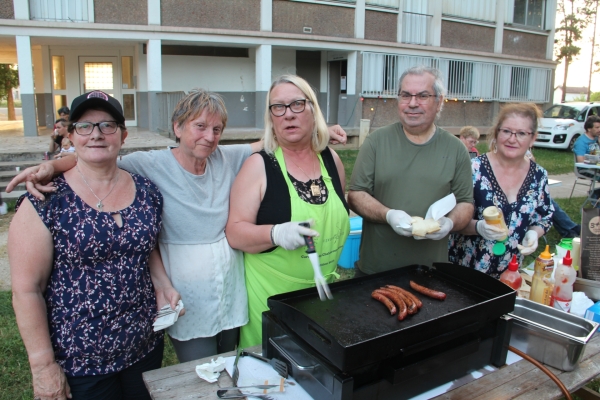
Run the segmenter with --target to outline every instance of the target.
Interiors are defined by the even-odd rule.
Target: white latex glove
[[[282,224],[278,224],[273,227],[273,240],[276,245],[288,250],[294,250],[303,246],[306,246],[305,240],[303,236],[310,236],[314,237],[320,234],[316,231],[299,225],[302,222],[286,222]],[[304,222],[308,222],[312,226],[313,220],[303,221]]]
[[[497,241],[502,240],[506,238],[506,232],[494,225],[489,224],[484,220],[478,220],[476,224],[476,231],[479,235],[488,240]]]
[[[431,233],[424,236],[412,236],[417,240],[429,239],[430,240],[440,240],[446,237],[453,228],[453,224],[452,220],[446,217],[442,217],[436,221],[440,224],[440,229],[436,232]]]
[[[533,253],[537,249],[538,245],[538,233],[534,230],[528,230],[525,235],[523,240],[522,245],[517,245],[519,250],[522,255],[528,255]]]
[[[412,236],[411,216],[410,216],[405,212],[401,210],[396,210],[390,209],[386,214],[386,220],[395,232],[399,235],[408,237]],[[407,228],[401,227],[401,225],[407,226]]]

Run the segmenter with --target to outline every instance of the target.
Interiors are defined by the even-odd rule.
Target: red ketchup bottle
[[[555,280],[553,292],[551,298],[551,302],[550,306],[565,312],[570,313],[573,291],[573,285],[576,279],[576,272],[572,266],[572,259],[570,255],[570,251],[568,251],[562,262],[557,268],[555,272]]]
[[[518,271],[519,265],[516,258],[514,254],[512,259],[508,266],[508,269],[503,272],[500,277],[500,281],[511,287],[511,288],[515,290],[520,290],[522,282],[522,278]]]

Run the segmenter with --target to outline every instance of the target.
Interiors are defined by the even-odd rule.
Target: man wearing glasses
[[[456,137],[435,125],[435,121],[442,109],[445,91],[439,70],[426,67],[414,67],[405,71],[400,78],[398,101],[399,122],[379,129],[368,136],[360,150],[352,174],[348,198],[351,209],[363,217],[362,240],[357,274],[369,274],[414,264],[430,265],[434,262],[448,262],[448,233],[463,229],[473,216],[471,167],[469,155],[465,147]],[[411,217],[425,217],[429,205],[451,193],[455,195],[457,204],[451,212],[438,220],[440,230],[421,236],[412,235]]]

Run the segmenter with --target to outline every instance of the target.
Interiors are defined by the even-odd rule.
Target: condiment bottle
[[[513,289],[518,291],[521,287],[522,281],[522,277],[518,271],[519,265],[517,261],[516,255],[513,255],[513,257],[507,268],[500,276],[499,280],[504,283],[511,287]]]
[[[552,296],[551,306],[562,311],[570,312],[573,290],[573,285],[576,279],[576,272],[572,266],[572,259],[570,255],[570,251],[567,251],[567,255],[563,258],[562,263],[559,263],[555,273],[555,283]]]
[[[545,249],[536,259],[534,265],[534,274],[532,280],[532,286],[530,294],[530,300],[537,302],[541,304],[550,305],[553,286],[551,281],[551,277],[554,267],[554,261],[550,252],[547,244]]]
[[[490,206],[485,208],[483,212],[483,217],[487,224],[493,225],[501,229],[506,233],[504,237],[498,241],[494,245],[492,250],[495,255],[500,256],[506,252],[506,247],[504,243],[507,239],[508,235],[508,229],[504,220],[502,210],[495,206]]]

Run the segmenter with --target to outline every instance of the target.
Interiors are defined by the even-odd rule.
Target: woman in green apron
[[[349,231],[348,207],[344,197],[345,177],[343,165],[338,155],[326,146],[329,139],[326,124],[313,91],[305,80],[297,76],[287,75],[279,78],[273,83],[268,93],[265,120],[264,150],[249,157],[243,166],[233,185],[230,200],[230,212],[226,232],[230,245],[245,252],[245,278],[249,299],[249,323],[242,327],[240,346],[246,347],[258,344],[262,341],[262,312],[267,310],[267,298],[273,295],[315,286],[312,267],[307,255],[303,235],[313,236],[322,272],[329,283],[334,279],[337,263]],[[302,227],[298,223],[311,220],[311,229]]]

